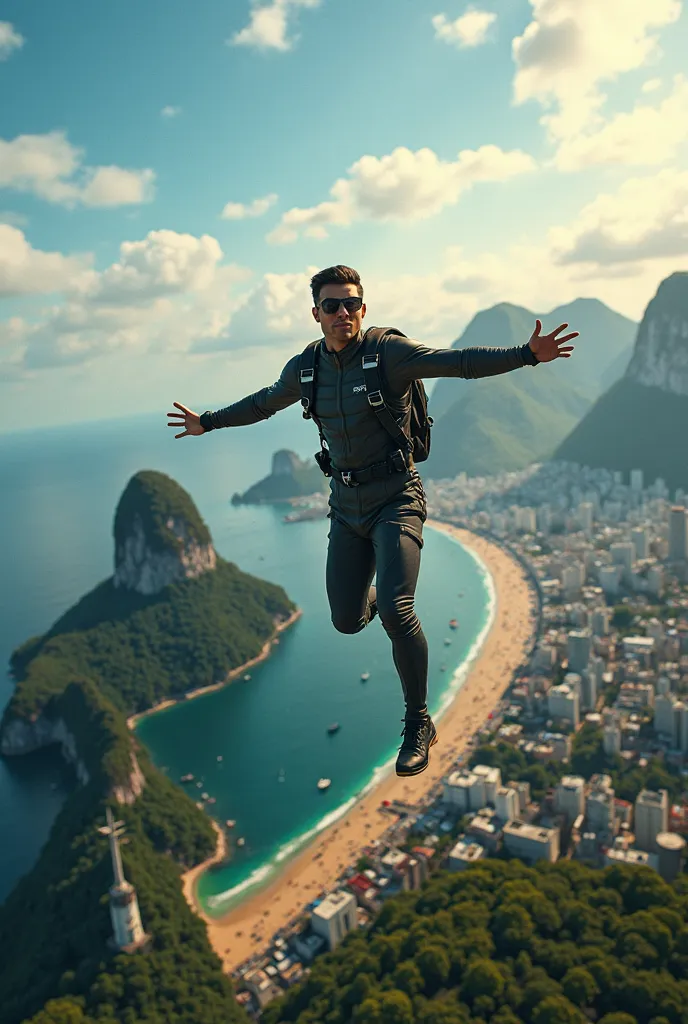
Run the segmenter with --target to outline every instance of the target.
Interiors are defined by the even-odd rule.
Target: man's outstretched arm
[[[200,415],[200,423],[205,431],[225,427],[232,427],[252,424],[265,419],[299,401],[301,394],[298,373],[298,366],[300,355],[296,354],[285,366],[278,380],[273,384],[245,397],[230,405],[214,412],[207,411]]]
[[[394,384],[405,386],[415,379],[442,377],[456,377],[472,379],[501,374],[525,366],[551,361],[556,358],[568,358],[574,349],[567,342],[579,335],[576,331],[562,337],[556,337],[569,325],[563,324],[547,335],[541,335],[541,323],[537,319],[535,330],[526,345],[507,348],[496,348],[478,347],[462,349],[434,349],[414,340],[390,335],[385,341],[385,369]]]

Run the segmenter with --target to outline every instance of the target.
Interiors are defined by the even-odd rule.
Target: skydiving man
[[[322,337],[287,362],[278,381],[218,411],[199,414],[174,401],[177,412],[168,413],[168,426],[185,429],[174,437],[199,436],[214,429],[254,424],[301,400],[306,418],[314,418],[320,432],[321,450],[315,458],[330,480],[330,528],[326,572],[326,588],[334,627],[341,633],[357,634],[378,614],[392,645],[392,655],[401,683],[406,709],[396,771],[399,776],[414,776],[428,768],[429,749],[437,740],[437,731],[427,709],[428,645],[413,606],[427,512],[425,491],[412,454],[413,381],[440,377],[481,378],[570,356],[577,331],[559,337],[568,324],[563,324],[545,336],[539,319],[528,342],[516,348],[434,349],[390,329],[362,331],[366,308],[359,274],[350,267],[339,265],[318,272],[311,281],[313,319],[321,326]],[[378,390],[370,389],[371,373],[377,374],[376,350],[380,352]],[[394,417],[384,419],[384,408]]]

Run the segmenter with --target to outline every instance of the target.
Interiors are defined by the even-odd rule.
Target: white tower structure
[[[114,881],[110,889],[110,910],[114,933],[113,944],[120,952],[132,952],[144,945],[148,938],[143,929],[135,888],[124,877],[119,841],[124,832],[124,822],[114,820],[110,807],[106,808],[107,826],[97,828],[100,833],[108,836],[113,867]]]
[[[682,506],[675,506],[671,508],[669,518],[669,559],[672,561],[684,560],[688,558],[688,510]]]

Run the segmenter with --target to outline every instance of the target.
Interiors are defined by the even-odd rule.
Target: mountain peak
[[[688,395],[688,272],[675,272],[661,282],[654,297],[649,303],[639,328],[634,352],[626,373],[628,378],[648,387],[658,387],[665,391],[681,395]]]
[[[193,578],[216,567],[216,556],[210,533],[190,495],[175,481],[164,473],[144,469],[131,478],[119,501],[114,520],[115,562],[114,585],[146,594],[157,593],[169,584],[187,578]]]

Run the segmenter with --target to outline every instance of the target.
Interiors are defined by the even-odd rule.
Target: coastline
[[[334,887],[338,876],[372,840],[380,837],[393,821],[395,815],[381,809],[383,800],[419,802],[426,798],[465,747],[467,741],[494,708],[526,655],[536,619],[536,600],[525,572],[509,553],[495,543],[466,530],[433,520],[426,525],[448,534],[470,551],[491,577],[496,599],[492,624],[469,669],[464,683],[438,719],[439,743],[433,748],[429,768],[414,780],[396,777],[392,768],[341,817],[325,829],[287,863],[277,877],[252,893],[221,917],[209,917],[200,905],[196,893],[196,881],[208,864],[198,866],[183,876],[184,892],[192,907],[207,924],[208,936],[226,971],[234,970],[267,943],[274,932],[301,916],[306,905],[323,890]]]
[[[190,869],[182,875],[183,892],[187,900],[192,906],[195,898],[195,886],[197,878],[209,868],[225,859],[227,855],[228,844],[225,832],[215,820],[211,818],[211,823],[217,835],[216,848],[213,854],[204,861]]]
[[[279,634],[293,624],[302,614],[302,609],[296,608],[294,612],[286,619],[278,623],[270,637],[265,642],[258,655],[229,672],[223,680],[188,692],[181,698],[168,698],[146,710],[127,717],[127,726],[132,731],[142,719],[179,703],[185,703],[190,700],[203,695],[223,688],[238,676],[244,673],[250,668],[266,659]]]

